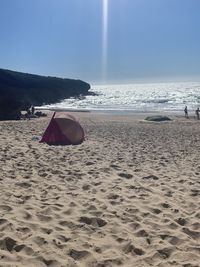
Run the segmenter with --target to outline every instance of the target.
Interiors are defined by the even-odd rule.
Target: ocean
[[[92,85],[90,91],[97,95],[91,95],[77,99],[74,98],[66,99],[59,103],[43,106],[43,108],[54,109],[71,109],[80,110],[111,111],[132,111],[137,112],[172,111],[178,112],[184,110],[185,105],[187,105],[189,111],[194,110],[198,107],[200,107],[200,82],[176,82],[172,83],[160,83],[126,84],[104,85]]]

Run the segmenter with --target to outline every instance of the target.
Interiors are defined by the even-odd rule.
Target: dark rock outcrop
[[[154,116],[150,116],[145,118],[145,120],[150,121],[159,122],[166,121],[170,121],[172,120],[168,117],[166,116],[156,115]]]
[[[0,69],[0,120],[19,119],[20,117],[20,110],[28,109],[31,105],[35,105],[39,106],[43,104],[47,104],[59,102],[63,99],[71,97],[78,97],[81,95],[85,95],[89,94],[90,85],[85,82],[80,80],[66,79],[53,77],[49,77],[24,73],[2,69]]]

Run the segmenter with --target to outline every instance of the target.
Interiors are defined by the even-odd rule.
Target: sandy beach
[[[49,122],[52,113],[50,111],[47,118],[43,118],[18,121],[8,121],[0,122],[0,191],[0,267],[75,267],[79,266],[96,267],[107,267],[116,266],[139,267],[153,266],[166,267],[170,266],[183,267],[195,267],[200,266],[200,126],[200,121],[173,116],[173,121],[159,123],[143,121],[145,114],[119,115],[95,113],[74,113],[85,130],[87,139],[79,146],[49,146],[38,141]]]

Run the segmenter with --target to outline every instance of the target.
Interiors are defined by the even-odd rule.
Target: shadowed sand
[[[7,267],[52,267],[83,266],[94,267],[127,266],[132,267],[157,266],[198,267],[200,259],[200,125],[198,121],[175,117],[173,121],[161,123],[147,122],[142,121],[143,115],[124,116],[83,113],[75,113],[86,131],[86,141],[78,146],[50,146],[40,143],[32,137],[41,136],[47,125],[51,114],[46,118],[14,122],[0,122],[0,187],[1,191],[0,200],[0,267]]]

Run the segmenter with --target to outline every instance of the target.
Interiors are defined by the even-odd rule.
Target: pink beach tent
[[[51,120],[40,141],[46,143],[50,145],[72,145],[70,144],[76,145],[82,143],[84,140],[84,131],[82,127],[79,123],[75,118],[75,117],[70,114],[63,112],[55,112],[53,115]]]

